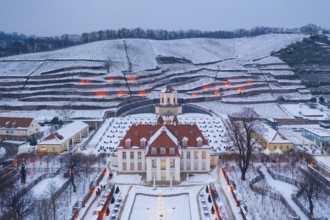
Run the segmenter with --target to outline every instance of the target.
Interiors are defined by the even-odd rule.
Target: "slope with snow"
[[[55,51],[20,55],[0,58],[0,107],[5,110],[28,110],[55,109],[62,104],[76,109],[95,110],[99,109],[116,110],[121,104],[156,97],[161,89],[167,84],[171,84],[187,102],[199,102],[204,99],[222,100],[226,103],[236,104],[262,102],[267,103],[271,102],[276,103],[278,99],[285,100],[305,101],[311,98],[306,92],[300,81],[296,80],[291,69],[280,59],[270,56],[271,52],[281,49],[289,44],[303,39],[304,35],[269,34],[250,38],[230,39],[188,39],[164,41],[137,39],[130,39],[102,41],[76,46]]]

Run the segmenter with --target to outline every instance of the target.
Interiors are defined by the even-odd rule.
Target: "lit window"
[[[198,151],[194,151],[194,159],[197,159],[198,157]]]
[[[206,159],[206,152],[204,151],[202,151],[202,159]]]
[[[163,159],[161,161],[161,170],[165,170],[166,168],[166,161],[167,160]]]
[[[170,168],[175,168],[175,160],[174,159],[170,159]]]

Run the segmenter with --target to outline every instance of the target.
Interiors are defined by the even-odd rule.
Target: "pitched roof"
[[[76,121],[74,122],[69,124],[56,131],[56,132],[51,134],[48,136],[41,142],[39,144],[47,145],[51,145],[62,144],[73,136],[87,127],[89,127],[89,125],[81,121]]]
[[[262,123],[264,133],[262,135],[265,140],[269,143],[293,143],[287,139],[284,135],[277,131],[273,129],[269,126],[265,124]]]
[[[30,127],[30,126],[32,122],[33,118],[27,118],[9,117],[0,117],[0,128],[26,128]]]
[[[131,139],[131,147],[136,146],[141,147],[140,140],[145,137],[149,145],[156,138],[150,139],[157,136],[153,136],[156,132],[160,132],[159,130],[163,127],[165,127],[167,131],[167,135],[171,138],[172,141],[178,145],[182,146],[182,141],[185,136],[188,140],[187,145],[189,147],[197,147],[197,139],[199,136],[202,140],[202,145],[208,145],[207,141],[202,134],[197,125],[193,124],[193,125],[184,124],[174,125],[163,125],[157,124],[153,125],[147,124],[139,125],[132,125],[122,140],[120,141],[119,146],[126,148],[125,141],[127,138]]]

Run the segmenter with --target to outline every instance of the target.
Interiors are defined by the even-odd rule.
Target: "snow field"
[[[191,212],[189,202],[189,195],[168,196],[164,197],[161,193],[159,196],[136,195],[135,201],[133,205],[132,212],[129,218],[133,220],[148,219],[156,219],[160,218],[165,220],[180,219],[184,220],[187,219],[191,219],[190,214]]]

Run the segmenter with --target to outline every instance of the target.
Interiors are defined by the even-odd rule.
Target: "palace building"
[[[123,173],[146,173],[146,180],[150,181],[154,179],[158,181],[167,181],[171,180],[180,181],[180,176],[182,172],[189,173],[199,173],[204,172],[206,173],[210,171],[211,152],[211,148],[208,144],[197,125],[193,124],[184,124],[175,123],[171,124],[142,124],[132,125],[122,140],[121,140],[117,149],[118,153],[118,172]]]

